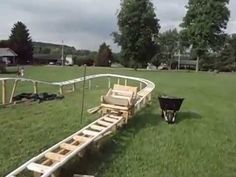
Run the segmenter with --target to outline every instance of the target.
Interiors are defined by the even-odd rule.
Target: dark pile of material
[[[37,94],[31,93],[22,93],[13,97],[13,102],[31,101],[38,101],[38,103],[40,103],[44,101],[55,100],[55,99],[60,100],[64,98],[64,96],[60,96],[56,94],[50,94],[46,92]]]

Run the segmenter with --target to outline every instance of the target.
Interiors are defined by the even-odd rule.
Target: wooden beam
[[[117,120],[110,118],[106,117],[102,120],[108,121],[106,122],[111,122],[112,123],[117,121]]]
[[[82,133],[89,136],[96,136],[100,133],[99,132],[88,130],[84,130]]]
[[[109,126],[113,123],[109,123],[104,121],[98,120],[97,123],[103,126]]]
[[[60,85],[59,90],[59,94],[62,95],[63,95],[63,87],[64,86]]]
[[[50,152],[49,152],[45,154],[45,157],[51,160],[56,161],[62,161],[66,156],[56,153]]]
[[[14,83],[12,90],[11,96],[9,102],[10,103],[14,102],[13,101],[13,98],[15,94],[16,89],[18,82],[18,80],[15,80]]]
[[[91,175],[86,175],[74,174],[73,177],[95,177]]]
[[[142,87],[142,82],[140,82],[140,90],[142,90],[143,86]]]
[[[43,174],[44,173],[48,171],[49,169],[50,171],[50,167],[48,166],[43,165],[32,162],[33,163],[30,163],[27,167],[29,170],[39,173]]]
[[[75,92],[76,88],[76,84],[74,82],[72,86],[72,91]]]
[[[71,151],[73,151],[77,148],[79,147],[77,146],[66,143],[62,143],[60,146],[61,148]]]
[[[76,135],[72,138],[75,140],[79,142],[79,143],[83,143],[89,140],[90,138],[78,135]]]
[[[7,81],[6,80],[2,80],[2,104],[4,104],[2,105],[7,104],[6,98],[7,96],[7,89],[6,86],[7,88],[6,84],[7,86]]]
[[[94,130],[101,131],[105,129],[106,128],[101,126],[95,125],[91,125],[90,128]]]

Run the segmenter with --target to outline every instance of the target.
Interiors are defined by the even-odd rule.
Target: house
[[[8,48],[0,48],[0,61],[1,63],[5,63],[7,65],[16,65],[16,59],[17,55],[12,49]]]

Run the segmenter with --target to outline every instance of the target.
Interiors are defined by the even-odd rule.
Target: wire
[[[83,121],[84,104],[85,90],[85,85],[86,71],[86,63],[84,66],[83,80],[83,84],[82,97],[82,101],[81,116],[81,125]]]

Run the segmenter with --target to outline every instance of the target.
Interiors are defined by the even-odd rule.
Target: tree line
[[[183,54],[188,52],[192,59],[197,60],[197,70],[210,70],[231,71],[236,70],[236,35],[231,35],[224,33],[230,16],[230,12],[228,8],[229,0],[189,0],[188,4],[186,7],[186,13],[180,26],[180,32],[176,29],[171,29],[164,32],[160,33],[160,20],[157,18],[153,4],[151,0],[121,0],[121,8],[118,13],[117,17],[119,30],[112,33],[115,42],[121,47],[121,51],[119,55],[114,56],[110,48],[106,43],[102,43],[99,48],[98,52],[81,55],[75,50],[70,51],[75,55],[74,59],[78,65],[87,63],[99,66],[109,66],[114,60],[118,61],[127,67],[139,68],[140,67],[146,67],[148,62],[157,65],[164,62],[171,68],[175,62],[176,54]],[[33,51],[35,51],[29,31],[22,22],[18,22],[13,26],[9,40],[4,41],[0,41],[0,47],[9,47],[15,51],[18,55],[18,64],[25,64],[33,62]],[[52,49],[46,48],[39,51],[43,53],[53,53]]]
[[[17,55],[16,59],[17,59],[16,63],[22,65],[30,64],[34,64],[33,58],[33,54],[44,54],[60,56],[61,54],[61,47],[60,45],[44,43],[36,42],[32,42],[32,39],[30,35],[29,31],[24,23],[23,23],[19,21],[18,22],[14,24],[12,30],[11,28],[11,33],[8,40],[1,40],[0,43],[0,48],[11,48]],[[74,47],[64,46],[64,51],[65,55],[68,54],[73,54],[73,59],[75,63],[76,64],[80,66],[85,64],[90,66],[94,65],[99,66],[110,66],[112,61],[114,60],[114,59],[110,46],[105,43],[102,43],[99,48],[98,52],[92,52],[88,50],[76,50]]]
[[[159,20],[156,16],[152,2],[149,0],[123,0],[121,3],[121,8],[117,16],[118,20],[119,31],[113,33],[114,41],[121,46],[121,52],[122,62],[125,66],[138,67],[146,66],[148,61],[158,66],[163,61],[171,67],[175,55],[179,52],[184,53],[189,50],[191,58],[197,60],[197,69],[205,70],[216,69],[224,71],[231,71],[235,70],[236,56],[235,40],[236,41],[235,35],[226,34],[225,31],[230,16],[230,12],[228,8],[229,0],[189,0],[187,7],[186,5],[187,12],[180,26],[182,30],[178,31],[175,29],[160,33],[160,27]]]

